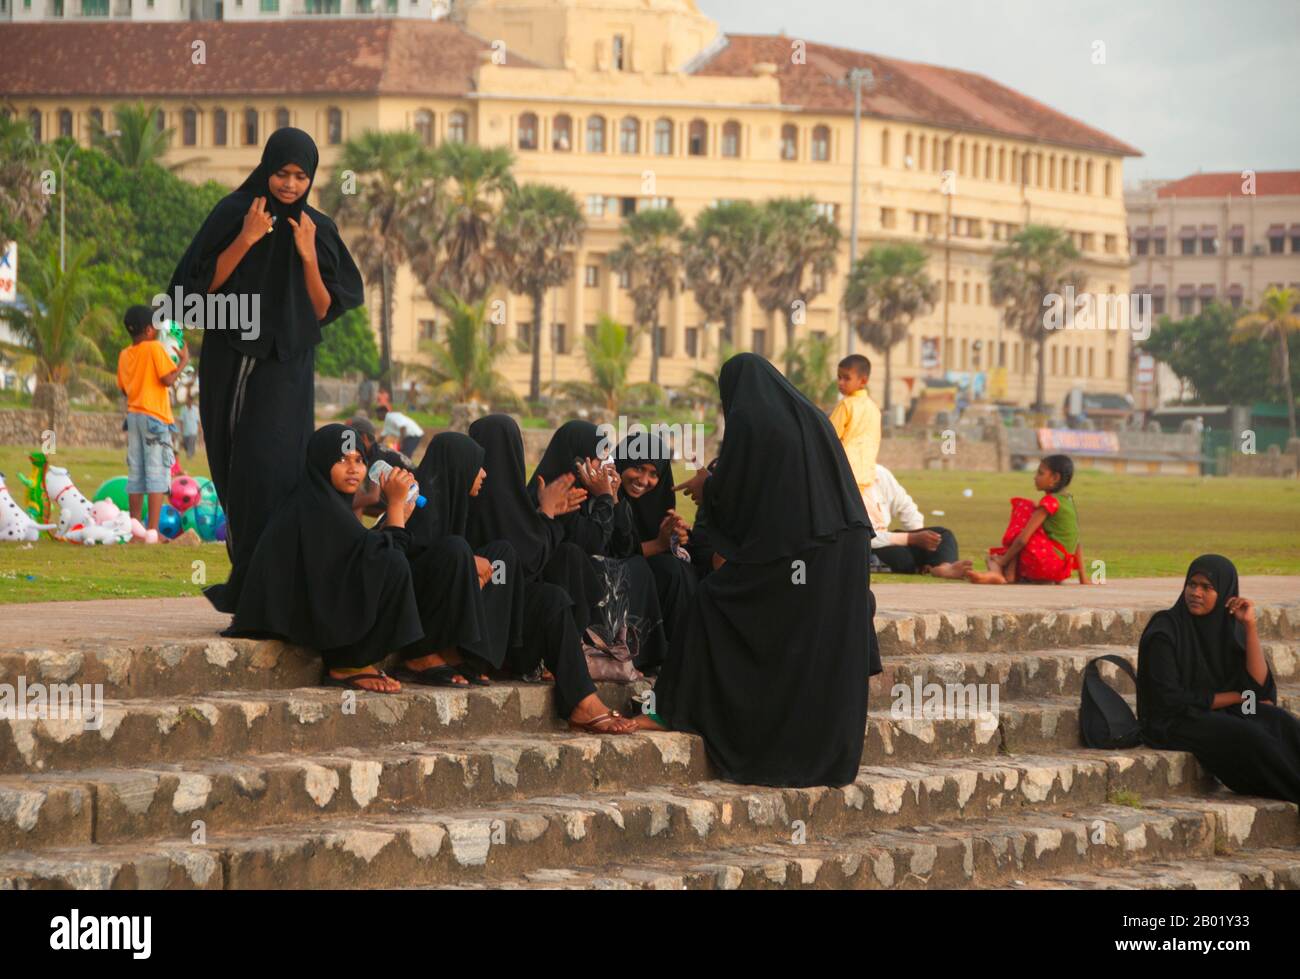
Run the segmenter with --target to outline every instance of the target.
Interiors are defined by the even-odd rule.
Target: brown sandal
[[[624,721],[628,719],[615,710],[610,710],[584,723],[580,723],[570,720],[569,725],[570,729],[587,733],[605,735],[622,735],[634,733],[636,729],[624,730],[613,730],[599,726],[612,721]]]
[[[383,695],[392,695],[401,691],[395,691],[373,690],[359,685],[359,681],[374,680],[392,680],[384,671],[378,671],[355,674],[344,677],[335,677],[326,672],[323,685],[327,687],[335,687]]]

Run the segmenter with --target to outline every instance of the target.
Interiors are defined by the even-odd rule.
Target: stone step
[[[167,880],[170,886],[271,887],[389,886],[460,882],[468,878],[507,878],[546,866],[593,866],[702,849],[792,840],[798,832],[812,839],[919,826],[945,820],[987,818],[1026,810],[1065,809],[1157,799],[1203,791],[1207,783],[1192,758],[1182,753],[1140,750],[1122,753],[1077,751],[1069,756],[973,759],[902,767],[864,767],[853,784],[840,788],[776,789],[710,781],[613,792],[546,795],[467,808],[417,808],[237,831],[225,831],[218,814],[197,844],[188,829],[181,839],[15,851],[0,855],[0,889],[11,886],[139,886],[141,881]],[[1207,799],[1243,845],[1262,844],[1273,823],[1258,819],[1255,809]],[[1294,805],[1281,812],[1295,822]]]
[[[54,646],[37,644],[0,651],[0,684],[16,685],[21,675],[29,683],[102,684],[107,699],[151,698],[201,694],[210,692],[282,690],[318,685],[321,673],[320,660],[310,651],[280,642],[226,639],[214,634],[183,641],[151,643],[115,638],[103,640],[63,640]],[[960,654],[979,664],[983,653],[995,654],[996,669],[1014,682],[1021,671],[1030,680],[1038,674],[1029,665],[1014,670],[997,658],[1011,652],[1028,653],[1039,659],[1045,650],[1081,650],[1098,646],[1133,653],[1142,628],[1153,610],[1079,609],[1062,610],[1012,610],[971,613],[925,613],[879,612],[876,621],[887,669],[892,658]],[[1271,643],[1287,647],[1284,662],[1275,661],[1280,675],[1296,676],[1297,645],[1290,640],[1300,640],[1300,605],[1273,604],[1259,607],[1261,635]],[[1076,668],[1058,666],[1067,685]],[[1025,692],[1053,692],[1030,684]]]
[[[1157,862],[1135,866],[1064,875],[1006,885],[1013,889],[1059,890],[1300,890],[1300,854],[1293,848],[1265,848],[1248,850],[1233,856],[1181,861],[1171,863]]]
[[[1240,822],[1235,810],[1253,811],[1250,849],[1240,850],[1241,859],[1253,860],[1259,848],[1294,844],[1300,836],[1292,806],[1270,800],[1238,798],[1229,816],[1200,799],[1170,799],[1138,809],[1116,805],[1092,806],[1070,812],[1025,812],[954,823],[942,823],[814,841],[759,844],[591,869],[543,869],[510,880],[450,886],[454,888],[555,889],[908,889],[1022,886],[1027,879],[1081,874],[1155,862],[1203,860],[1242,846],[1233,834]],[[1300,852],[1290,852],[1290,861],[1300,868]]]

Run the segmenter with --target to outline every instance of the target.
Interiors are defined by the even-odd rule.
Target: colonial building
[[[280,23],[33,24],[0,29],[0,106],[31,120],[44,141],[66,134],[82,141],[117,102],[141,99],[158,104],[177,135],[167,160],[190,176],[237,184],[255,164],[271,130],[290,123],[314,133],[323,150],[319,181],[328,180],[342,143],[368,129],[412,129],[429,145],[458,139],[513,149],[518,180],[565,185],[584,203],[589,224],[570,283],[548,296],[549,342],[543,356],[544,380],[585,377],[580,338],[603,312],[630,323],[631,298],[604,258],[618,243],[621,218],[637,209],[673,204],[689,220],[718,201],[810,195],[845,233],[846,246],[796,332],[847,338],[839,304],[848,263],[854,124],[850,71],[864,70],[858,254],[881,242],[912,242],[927,248],[942,299],[893,353],[896,402],[923,378],[940,372],[989,372],[990,392],[1021,404],[1033,399],[1035,367],[1031,344],[1005,330],[989,295],[990,256],[1019,228],[1032,221],[1067,229],[1081,250],[1089,291],[1124,295],[1130,290],[1122,163],[1138,150],[980,75],[778,36],[725,35],[688,0],[471,0],[440,21],[311,19]],[[1122,331],[1077,331],[1055,335],[1048,346],[1048,396],[1056,404],[1071,387],[1118,394],[1128,391],[1131,343]],[[663,303],[660,324],[663,383],[681,384],[695,368],[712,366],[718,325],[708,324],[688,294]],[[399,275],[394,346],[397,359],[424,359],[420,344],[437,336],[439,314],[405,268]],[[778,359],[787,340],[781,317],[763,312],[751,296],[733,338],[737,345]],[[521,297],[506,297],[509,336],[524,336],[531,304]],[[507,357],[504,372],[522,386],[530,357],[523,352]],[[633,379],[648,376],[649,343],[641,342]],[[880,398],[884,373],[878,370],[871,389]]]
[[[427,20],[447,14],[450,0],[0,0],[0,23],[71,22],[86,20],[143,21],[243,20],[268,21],[300,17],[333,18],[372,17],[397,17]]]

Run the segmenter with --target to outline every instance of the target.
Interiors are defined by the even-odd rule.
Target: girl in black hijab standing
[[[699,502],[709,522],[711,544],[724,563],[704,579],[654,688],[654,712],[637,720],[644,729],[668,728],[701,734],[720,775],[735,782],[781,786],[844,785],[853,781],[861,764],[866,725],[868,675],[880,672],[868,575],[871,526],[845,454],[827,418],[762,357],[742,353],[725,363],[718,381],[727,430],[714,471],[702,470],[683,488]]]
[[[260,164],[238,188],[215,206],[176,268],[167,292],[173,303],[182,297],[172,316],[189,327],[208,329],[200,360],[200,412],[212,478],[228,522],[227,546],[233,564],[229,581],[207,588],[206,595],[218,610],[230,612],[237,606],[249,562],[272,512],[293,490],[314,424],[314,348],[321,340],[321,327],[364,301],[363,281],[332,220],[306,203],[318,165],[318,150],[307,132],[283,127],[269,137]],[[234,321],[211,322],[189,309],[195,296],[205,300],[210,293],[230,298],[223,308],[237,312]]]
[[[1140,639],[1137,678],[1138,715],[1145,743],[1155,748],[1190,751],[1199,763],[1234,792],[1300,802],[1300,720],[1276,705],[1276,684],[1261,650],[1253,601],[1239,596],[1238,572],[1230,561],[1216,554],[1198,557],[1188,569],[1182,594],[1172,608],[1155,614]]]

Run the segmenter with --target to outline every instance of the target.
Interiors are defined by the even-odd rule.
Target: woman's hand
[[[415,477],[410,471],[400,468],[393,468],[381,482],[381,491],[387,507],[391,509],[405,510],[406,500],[411,487],[415,484]]]
[[[487,585],[491,578],[493,570],[491,562],[482,556],[475,555],[475,560],[479,582],[479,587],[482,589]]]
[[[673,492],[683,492],[693,500],[697,505],[701,505],[703,501],[703,485],[710,475],[709,469],[701,469],[689,480],[673,488]]]
[[[538,509],[548,517],[553,518],[577,511],[586,496],[586,491],[574,486],[575,478],[572,474],[565,474],[548,485],[541,476],[538,476]]]
[[[601,465],[599,460],[590,458],[578,466],[578,478],[587,492],[596,497],[607,495],[617,498],[618,489],[621,484],[621,477],[614,468]]]
[[[1256,622],[1255,607],[1253,600],[1242,597],[1228,598],[1225,604],[1225,609],[1235,620],[1248,628],[1254,626]]]
[[[310,265],[315,263],[317,259],[315,240],[316,226],[305,210],[296,222],[291,216],[288,220],[293,229],[295,244],[300,255],[304,262]]]
[[[671,550],[671,538],[677,531],[678,518],[670,510],[661,521],[656,540],[656,544],[660,553]]]
[[[265,197],[256,197],[244,218],[241,236],[245,243],[250,248],[273,230],[273,219],[267,210]]]

